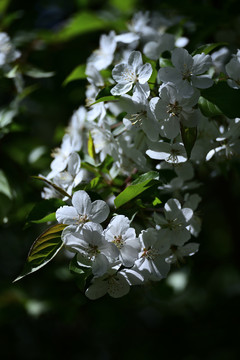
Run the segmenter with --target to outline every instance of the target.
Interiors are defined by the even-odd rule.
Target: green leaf
[[[156,206],[162,203],[160,199],[156,196],[153,202],[152,201],[153,206]]]
[[[12,199],[12,192],[7,179],[3,171],[1,169],[0,172],[0,192],[5,195],[10,199]]]
[[[64,243],[62,242],[61,237],[61,231],[68,225],[58,224],[49,228],[36,239],[31,248],[22,272],[14,281],[14,282],[19,280],[25,276],[34,272],[45,266],[48,262],[52,260],[62,247]]]
[[[209,117],[217,116],[222,114],[222,111],[214,104],[203,97],[201,96],[199,99],[198,104],[200,109],[204,116]]]
[[[43,219],[37,220],[33,220],[32,223],[41,224],[41,223],[50,222],[56,221],[56,213],[54,212],[55,213],[51,213],[42,218]]]
[[[73,273],[80,274],[80,275],[84,274],[84,270],[78,265],[77,258],[77,253],[72,259],[69,264],[69,270]]]
[[[90,181],[90,183],[85,186],[84,190],[86,191],[90,191],[94,190],[99,186],[97,185],[101,184],[102,178],[101,176],[98,176],[94,178]]]
[[[218,43],[214,43],[206,44],[201,46],[195,50],[194,51],[191,55],[194,56],[194,55],[203,53],[207,55],[208,54],[212,51],[219,47],[228,45],[228,43],[224,42],[220,42]]]
[[[190,158],[192,149],[196,141],[197,137],[197,127],[190,127],[192,128],[184,127],[181,123],[181,133],[183,142],[187,155],[188,159]]]
[[[32,176],[32,178],[37,179],[38,179],[45,182],[47,184],[54,188],[61,196],[71,198],[71,194],[70,196],[66,191],[59,187],[55,184],[51,182],[45,178],[44,178],[40,176]]]
[[[159,181],[154,180],[159,178],[158,177],[158,173],[154,171],[150,172],[142,175],[137,179],[117,196],[114,201],[116,208],[118,208],[125,204],[145,191],[154,185]]]
[[[16,110],[12,109],[4,109],[0,110],[0,129],[3,128],[12,123],[14,117],[16,116],[17,112]]]
[[[89,105],[88,106],[90,107],[98,103],[106,101],[114,101],[119,99],[121,97],[119,96],[115,96],[111,95],[113,96],[108,96],[100,98],[96,101],[93,103]]]
[[[95,148],[92,136],[91,137],[91,133],[89,130],[88,145],[88,153],[91,158],[95,160],[96,155],[95,150]]]
[[[43,31],[38,35],[46,41],[50,43],[67,41],[77,36],[85,34],[94,31],[106,28],[107,22],[102,19],[93,13],[91,12],[79,12],[81,13],[76,13],[73,17],[65,22],[65,25],[59,32],[55,33],[48,31]]]
[[[76,80],[88,78],[87,77],[86,73],[85,75],[86,65],[84,64],[82,64],[78,66],[67,76],[68,77],[64,80],[63,85],[63,86],[67,85],[70,82]]]
[[[166,67],[173,67],[173,65],[171,61],[171,60],[166,58],[160,57],[159,62],[159,64],[161,68]]]
[[[233,118],[240,117],[240,90],[238,89],[234,89],[228,86],[228,84],[224,81],[219,81],[218,83],[207,89],[202,90],[201,93],[202,97],[214,104],[223,112],[223,114],[230,118]]]
[[[61,206],[65,205],[65,204],[62,200],[58,199],[46,199],[48,200],[43,200],[37,203],[32,209],[28,215],[27,219],[26,220],[26,225],[29,225],[29,223],[42,223],[50,221],[54,221],[56,220],[55,215],[56,210]]]

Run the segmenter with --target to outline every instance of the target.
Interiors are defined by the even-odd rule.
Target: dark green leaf
[[[203,97],[201,96],[199,99],[198,104],[200,109],[204,116],[209,117],[217,116],[222,114],[222,111],[214,104]]]
[[[212,51],[221,46],[225,46],[229,44],[226,43],[224,42],[221,42],[217,43],[212,43],[203,45],[196,49],[192,54],[193,57],[194,55],[203,53],[207,55],[208,54]]]
[[[171,60],[166,58],[161,57],[159,60],[159,64],[161,68],[166,67],[173,67]]]
[[[63,86],[67,85],[70,82],[75,80],[84,79],[88,76],[85,74],[86,66],[87,65],[83,64],[78,66],[67,76],[68,77],[64,80],[63,85]]]
[[[27,275],[36,271],[44,266],[51,260],[52,260],[62,247],[64,243],[62,242],[61,237],[61,231],[68,225],[58,224],[53,226],[48,229],[36,239],[31,248],[29,253],[24,267],[22,272],[19,277],[14,280],[14,282],[19,280],[23,277]]]
[[[12,192],[9,185],[8,181],[3,171],[1,169],[0,171],[0,192],[7,196],[10,199],[12,199]]]
[[[65,204],[62,200],[58,199],[50,199],[46,200],[43,200],[36,204],[30,212],[27,218],[26,223],[41,223],[49,221],[53,221],[56,220],[55,217],[55,213],[57,209],[61,206],[65,205]],[[48,220],[47,216],[48,217],[50,218]]]
[[[228,85],[225,81],[221,81],[209,88],[201,91],[201,95],[206,99],[217,106],[223,113],[225,115],[230,118],[240,117],[240,90],[238,89],[234,89],[228,86]]]
[[[196,127],[188,128],[181,125],[181,133],[183,142],[187,155],[188,159],[190,158],[192,149],[196,141],[197,137],[197,129]]]

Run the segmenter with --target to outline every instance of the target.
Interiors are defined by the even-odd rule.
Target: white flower
[[[105,201],[101,200],[96,200],[92,203],[88,194],[83,190],[79,190],[74,193],[72,199],[72,206],[63,206],[59,208],[56,212],[56,218],[59,223],[70,225],[74,225],[76,228],[76,230],[83,227],[87,222],[91,222],[100,223],[104,221],[108,217],[109,213],[109,208]]]
[[[123,95],[120,100],[120,104],[122,105],[123,110],[127,112],[127,114],[122,121],[127,128],[135,124],[140,126],[143,130],[150,140],[154,141],[158,140],[160,129],[159,125],[154,117],[150,107],[144,91],[140,87],[136,86],[133,96]]]
[[[174,83],[184,96],[190,96],[193,94],[194,88],[198,88],[202,89],[207,88],[213,85],[213,80],[206,75],[201,75],[209,69],[212,64],[211,56],[203,54],[198,54],[192,57],[186,49],[181,48],[177,48],[172,51],[172,56],[171,60],[174,67],[167,67],[159,69],[159,77],[161,81],[166,82],[170,82]]]
[[[172,144],[161,141],[153,143],[155,142],[150,143],[150,149],[147,150],[146,153],[150,158],[158,160],[164,160],[169,163],[177,164],[182,163],[187,161],[187,155],[184,147],[183,144],[179,143],[174,143]]]
[[[197,104],[199,96],[199,91],[194,91],[191,96],[187,97],[183,97],[181,92],[177,89],[175,85],[171,83],[168,83],[161,86],[159,90],[159,97],[152,98],[150,102],[150,106],[156,118],[160,123],[162,134],[162,136],[172,139],[176,138],[180,133],[180,122],[189,127],[193,127],[196,126],[199,118],[198,110],[193,109],[193,106]]]
[[[72,194],[72,191],[74,187],[75,187],[82,181],[85,174],[85,170],[84,169],[80,169],[81,165],[81,160],[78,154],[76,153],[72,153],[69,157],[67,165],[67,170],[59,173],[52,179],[53,183],[55,183],[62,188],[70,195]],[[47,179],[51,179],[48,175]]]
[[[188,243],[183,246],[172,246],[167,257],[166,258],[166,262],[170,264],[178,262],[178,261],[183,262],[183,258],[186,256],[191,256],[195,254],[199,249],[199,244],[197,243]]]
[[[138,256],[138,253],[140,249],[140,245],[139,240],[136,236],[135,229],[130,227],[130,222],[128,218],[122,215],[118,215],[113,217],[107,227],[104,231],[104,235],[107,241],[114,243],[117,248],[119,253],[119,257],[124,266],[129,267],[133,265]]]
[[[14,61],[18,58],[19,58],[21,54],[19,51],[15,50],[14,46],[11,44],[9,36],[6,33],[2,32],[0,34],[0,66],[10,63]]]
[[[237,55],[234,55],[232,59],[226,65],[226,71],[230,79],[227,80],[228,85],[233,88],[236,89],[240,89],[240,50],[238,50]]]
[[[47,177],[52,178],[62,171],[66,169],[69,160],[69,156],[74,152],[79,151],[81,146],[81,139],[78,137],[73,137],[69,134],[65,134],[62,141],[61,147],[59,148],[54,149],[52,155],[54,158],[50,166],[52,171],[51,172]]]
[[[159,34],[157,41],[151,41],[144,45],[143,52],[149,59],[157,60],[164,51],[169,51],[173,49],[174,47],[175,42],[175,38],[172,34],[168,34],[166,33],[161,35]]]
[[[159,236],[166,237],[169,241],[171,245],[181,246],[190,239],[191,235],[189,230],[187,228],[191,219],[193,215],[193,210],[189,208],[181,208],[180,202],[176,199],[171,198],[167,201],[164,207],[164,216],[154,213],[154,219],[157,225],[156,227],[160,233]]]
[[[112,297],[117,298],[121,297],[125,295],[129,292],[130,288],[129,282],[127,280],[125,276],[121,271],[117,272],[116,269],[110,269],[107,273],[102,276],[97,278],[93,278],[92,282],[88,289],[87,289],[85,293],[88,298],[92,300],[98,299],[99,298],[103,296],[107,293]]]
[[[141,52],[137,51],[133,51],[130,55],[127,63],[121,63],[117,65],[113,68],[112,75],[117,84],[111,90],[112,95],[121,95],[126,93],[132,89],[133,84],[138,82],[143,85],[148,81],[152,73],[152,69],[151,64],[147,63],[143,65]]]
[[[145,280],[150,280],[157,281],[161,279],[166,277],[170,269],[170,265],[165,262],[165,254],[168,250],[170,246],[170,243],[167,237],[162,237],[158,231],[150,227],[149,229],[142,231],[139,237],[142,245],[142,249],[139,255],[139,259],[135,263],[136,268],[143,274]]]
[[[62,234],[62,238],[67,249],[73,252],[77,253],[77,261],[80,266],[91,267],[93,275],[97,277],[101,276],[106,273],[109,267],[109,261],[113,262],[117,256],[118,252],[114,245],[106,241],[102,233],[103,233],[102,227],[98,224],[95,224],[90,222],[83,227],[80,232],[72,232],[75,230],[70,226],[65,228]]]
[[[114,31],[110,31],[109,35],[105,35],[105,34],[100,37],[100,45],[99,49],[95,50],[91,56],[87,59],[88,64],[92,64],[99,71],[107,68],[112,62],[114,57],[114,53],[117,45],[115,37],[116,35]]]

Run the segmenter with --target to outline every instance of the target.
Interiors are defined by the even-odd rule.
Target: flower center
[[[143,118],[147,116],[147,111],[141,110],[143,111],[140,111],[134,114],[131,114],[130,118],[129,119],[132,123],[132,125],[134,125],[138,123],[140,126],[142,123]]]
[[[123,245],[124,242],[121,235],[117,235],[119,236],[114,236],[114,238],[113,243],[118,247],[116,248],[121,249]]]
[[[144,248],[141,257],[144,257],[149,260],[154,260],[158,255],[159,257],[159,251],[153,248],[149,247],[148,249]]]
[[[78,220],[77,218],[76,222],[78,225],[83,224],[84,224],[90,220],[88,219],[87,215],[79,215]]]
[[[167,113],[171,115],[169,116],[177,116],[177,117],[181,114],[182,108],[178,103],[176,100],[174,104],[171,104],[171,103],[167,105]]]
[[[138,81],[138,77],[135,73],[131,68],[128,68],[124,71],[123,71],[122,75],[125,81],[128,82],[132,82],[134,83]]]
[[[189,81],[190,83],[191,79],[192,74],[193,76],[191,69],[187,68],[187,66],[188,65],[184,64],[184,70],[182,72],[182,79],[185,80]]]
[[[100,253],[100,252],[97,245],[95,245],[89,244],[89,247],[88,252],[91,258],[94,257]]]

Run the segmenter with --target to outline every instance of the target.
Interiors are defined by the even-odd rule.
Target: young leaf
[[[0,172],[0,192],[7,196],[10,199],[12,199],[12,192],[7,179],[3,171],[1,169]]]
[[[77,66],[67,77],[64,81],[63,84],[63,86],[67,85],[70,82],[75,80],[84,79],[88,76],[85,74],[86,66],[85,64],[80,64],[82,65]]]
[[[67,226],[63,224],[58,224],[49,228],[36,239],[31,248],[22,272],[13,282],[20,280],[21,278],[38,270],[47,264],[51,260],[52,260],[62,247],[64,243],[62,242],[61,238],[61,234],[62,230]]]
[[[206,99],[216,105],[227,117],[232,118],[240,117],[240,109],[239,105],[240,101],[240,90],[229,87],[227,83],[225,81],[221,81],[209,88],[201,91],[201,95]]]
[[[46,199],[37,203],[32,209],[28,215],[27,219],[26,220],[26,226],[30,223],[43,223],[49,221],[54,221],[56,220],[55,215],[56,210],[61,206],[65,205],[65,203],[60,199]]]
[[[222,112],[216,105],[204,98],[205,97],[200,96],[198,103],[200,109],[204,116],[209,117],[217,116],[222,114]]]
[[[188,128],[181,125],[181,133],[183,142],[187,155],[188,159],[190,158],[192,149],[196,141],[197,135],[197,129],[196,127]]]
[[[154,180],[158,178],[158,173],[154,171],[150,172],[142,175],[129,186],[124,190],[116,197],[114,201],[116,208],[118,208],[125,204],[145,191],[157,183],[158,181]]]
[[[214,43],[206,44],[201,46],[195,50],[194,51],[192,54],[193,57],[194,55],[204,53],[206,55],[210,53],[212,51],[221,46],[225,46],[229,44],[222,42],[218,42],[220,43]]]
[[[88,153],[91,158],[95,160],[95,156],[96,156],[95,152],[95,148],[92,136],[91,137],[91,133],[89,130],[88,145]]]

